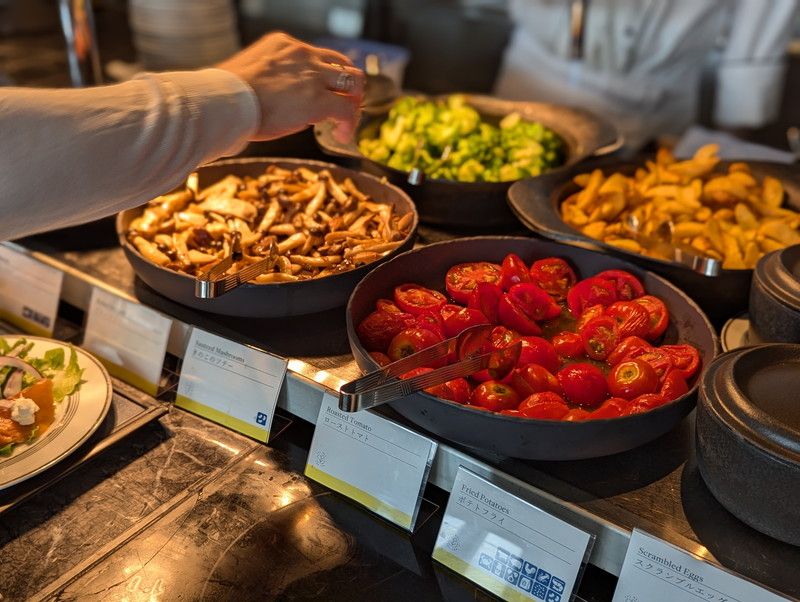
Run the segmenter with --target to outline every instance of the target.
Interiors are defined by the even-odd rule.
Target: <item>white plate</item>
[[[27,479],[49,468],[70,454],[89,438],[101,425],[109,410],[112,398],[112,384],[106,369],[91,355],[79,348],[75,347],[80,367],[84,369],[81,386],[77,392],[63,400],[56,410],[56,420],[45,433],[29,445],[17,445],[11,456],[0,458],[0,491]],[[69,346],[61,342],[41,337],[25,336],[28,341],[35,344],[27,357],[41,357],[47,350],[59,347],[64,348],[67,361],[69,357]],[[11,344],[22,336],[3,336],[2,338]]]
[[[750,328],[750,322],[747,314],[743,314],[727,321],[722,328],[720,338],[723,351],[729,351],[743,347],[762,344],[763,342],[754,334]]]

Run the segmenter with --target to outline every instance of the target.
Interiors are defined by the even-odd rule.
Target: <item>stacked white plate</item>
[[[231,0],[205,0],[201,2],[194,0],[129,0],[129,18],[133,34],[133,38],[140,60],[147,69],[155,70],[174,69],[189,69],[208,66],[227,58],[240,48],[235,9]]]

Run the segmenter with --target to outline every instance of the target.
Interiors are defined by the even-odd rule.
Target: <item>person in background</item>
[[[147,73],[122,84],[84,89],[42,89],[0,88],[0,241],[59,227],[65,227],[104,217],[142,203],[179,185],[196,166],[241,151],[249,141],[273,139],[296,132],[328,118],[337,122],[336,134],[345,141],[353,135],[364,90],[364,75],[341,53],[307,45],[285,34],[273,32],[214,68],[188,72]]]
[[[785,55],[798,2],[794,0],[510,0],[510,11],[516,26],[496,84],[496,94],[504,98],[543,101],[582,107],[613,120],[624,134],[628,146],[634,149],[662,134],[679,134],[697,118],[701,78],[711,59],[718,52],[714,117],[717,125],[724,128],[759,127],[777,117],[785,72]]]

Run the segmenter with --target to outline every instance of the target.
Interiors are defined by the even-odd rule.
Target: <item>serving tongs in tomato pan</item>
[[[342,386],[339,395],[339,408],[347,413],[368,409],[402,398],[411,394],[481,370],[488,369],[492,377],[499,380],[506,376],[516,365],[521,349],[520,341],[499,350],[494,349],[487,351],[492,325],[479,325],[468,328],[458,335],[394,362]],[[456,360],[432,371],[405,379],[398,378],[414,369],[451,360]]]
[[[241,248],[241,238],[240,233],[236,232],[233,237],[230,254],[213,267],[197,276],[195,282],[195,297],[206,299],[215,298],[225,294],[273,268],[278,258],[278,249],[274,239],[270,241],[270,248],[266,257],[231,274],[225,275],[234,264],[242,259],[243,255]]]

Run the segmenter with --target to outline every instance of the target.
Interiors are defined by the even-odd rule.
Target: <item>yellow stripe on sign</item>
[[[411,516],[379,500],[370,494],[353,486],[353,485],[326,473],[311,464],[306,464],[305,475],[331,489],[340,493],[364,506],[375,513],[406,529],[410,529],[412,524]]]
[[[132,371],[97,354],[93,354],[106,368],[110,374],[131,385],[155,397],[158,390],[158,385],[147,380]]]
[[[44,337],[51,337],[54,331],[45,329],[40,325],[17,314],[4,309],[0,308],[0,319],[1,319],[21,329],[22,331],[32,335]]]
[[[531,602],[532,598],[510,585],[505,581],[482,569],[474,566],[440,547],[436,547],[431,557],[439,562],[501,598],[509,602]]]
[[[191,412],[209,419],[215,422],[259,441],[263,442],[267,442],[269,438],[269,430],[253,425],[247,422],[229,415],[219,410],[205,405],[185,396],[180,394],[176,396],[175,405]]]

